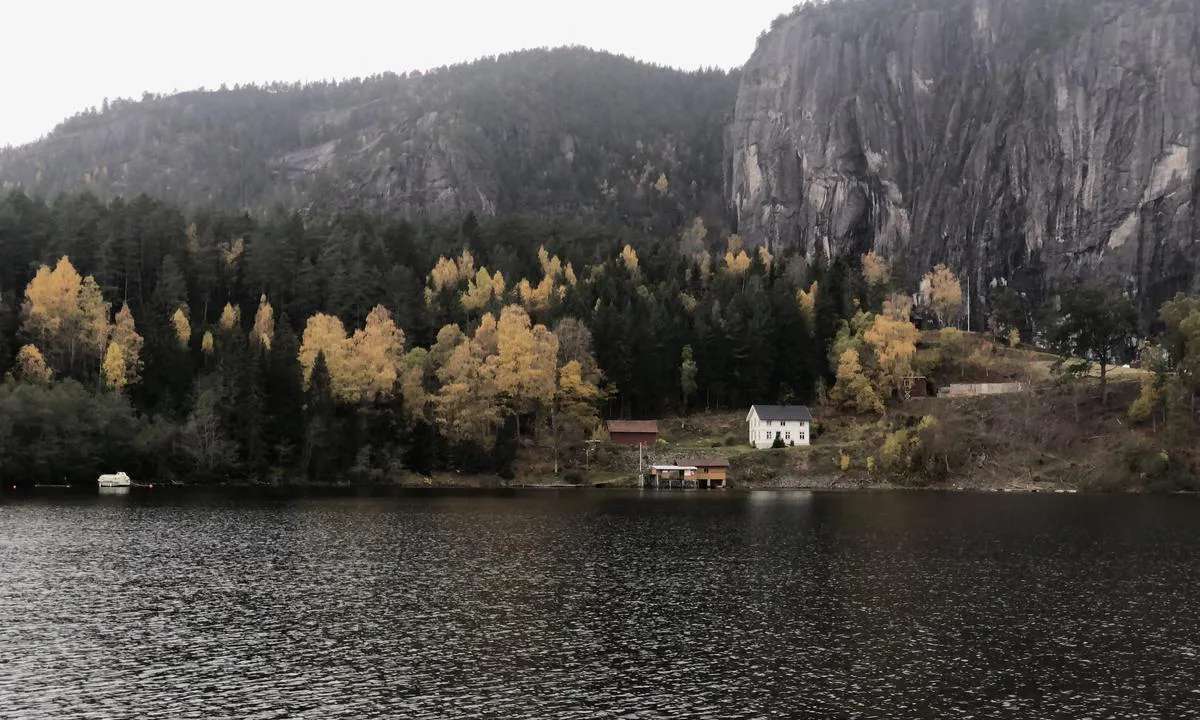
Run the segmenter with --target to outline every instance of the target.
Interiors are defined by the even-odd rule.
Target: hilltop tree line
[[[477,211],[483,214],[529,213],[587,218],[606,224],[662,233],[694,215],[722,218],[724,131],[733,108],[739,75],[717,70],[683,72],[583,48],[521,51],[421,73],[387,74],[343,81],[245,86],[114,101],[65,121],[44,139],[25,147],[0,149],[0,190],[20,189],[45,198],[86,190],[104,200],[146,193],[188,209],[203,207],[258,211],[280,204],[327,213],[353,208],[413,214]],[[463,204],[452,209],[441,205],[447,192]]]
[[[90,195],[62,196],[49,206],[15,191],[0,201],[0,370],[0,473],[34,479],[78,478],[114,466],[152,476],[208,480],[239,478],[294,480],[376,479],[443,470],[511,474],[518,448],[531,445],[554,455],[556,470],[582,464],[584,443],[596,436],[603,418],[641,418],[769,402],[827,402],[855,412],[882,413],[913,368],[920,327],[954,327],[964,300],[955,274],[941,265],[911,287],[875,255],[833,259],[772,256],[696,219],[671,236],[655,237],[582,224],[524,217],[413,222],[359,213],[310,220],[281,210],[262,219],[213,211],[191,215],[146,197],[103,204]],[[1069,355],[1108,365],[1129,354],[1134,320],[1126,302],[1083,287],[1032,317],[1020,300],[998,293],[990,323],[997,337],[1039,339]],[[1197,391],[1188,369],[1200,350],[1200,309],[1182,300],[1165,307],[1160,380],[1147,390],[1145,418],[1158,417]]]

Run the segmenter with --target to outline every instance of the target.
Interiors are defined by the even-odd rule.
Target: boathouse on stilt
[[[675,465],[652,465],[643,479],[643,487],[693,489],[723,489],[727,487],[728,460],[720,459],[706,459],[704,460],[691,460]]]

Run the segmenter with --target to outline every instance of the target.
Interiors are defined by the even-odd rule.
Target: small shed
[[[658,429],[656,420],[612,420],[607,422],[609,441],[614,444],[652,446],[658,440]]]
[[[928,379],[925,376],[914,375],[902,377],[900,389],[900,399],[906,401],[916,398],[922,398],[930,396]]]

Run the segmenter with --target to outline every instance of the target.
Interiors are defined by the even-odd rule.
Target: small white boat
[[[127,474],[123,472],[119,472],[114,474],[103,474],[99,476],[97,481],[100,488],[129,488],[132,484],[131,480]]]

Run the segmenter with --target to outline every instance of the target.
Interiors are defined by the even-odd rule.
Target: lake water
[[[212,496],[0,497],[0,718],[1200,718],[1200,499],[1188,497],[1009,496],[900,493],[512,491],[491,493],[416,493],[387,498],[258,499]]]

